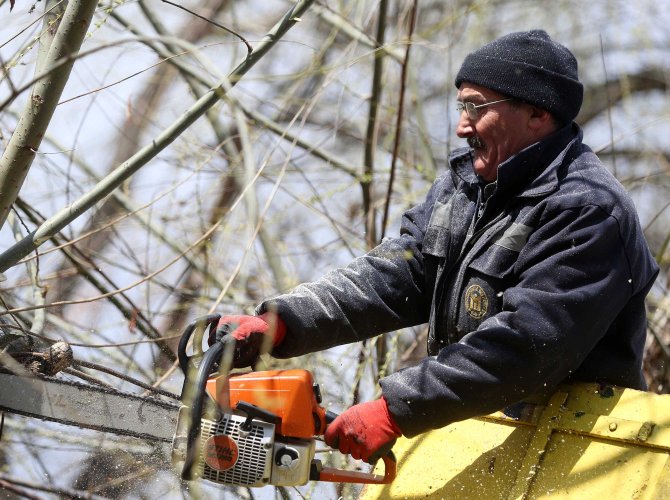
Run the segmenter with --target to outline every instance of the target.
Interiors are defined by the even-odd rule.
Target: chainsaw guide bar
[[[177,424],[179,404],[150,397],[144,397],[110,388],[84,384],[77,382],[47,377],[32,377],[7,373],[0,373],[0,409],[26,416],[80,427],[153,441],[172,442]]]

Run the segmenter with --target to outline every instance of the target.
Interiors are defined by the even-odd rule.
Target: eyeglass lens
[[[467,102],[458,101],[456,110],[461,113],[465,110],[469,118],[473,120],[477,118],[478,115],[476,106],[471,102]]]

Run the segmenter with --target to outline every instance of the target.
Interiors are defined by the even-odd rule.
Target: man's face
[[[465,110],[461,113],[456,132],[458,137],[467,139],[468,143],[474,150],[474,172],[488,183],[497,179],[497,171],[498,165],[531,144],[535,142],[535,137],[528,128],[530,117],[530,108],[522,104],[506,101],[479,108],[475,119],[470,118]],[[476,105],[503,99],[507,97],[494,91],[465,81],[460,87],[457,99],[463,102],[471,102]]]

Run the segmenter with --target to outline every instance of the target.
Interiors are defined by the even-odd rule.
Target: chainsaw
[[[218,341],[200,356],[186,354],[194,333],[194,345],[202,345],[203,332],[216,328],[221,315],[212,313],[189,324],[182,334],[178,348],[179,365],[185,376],[179,404],[152,397],[147,398],[113,389],[49,377],[0,373],[0,410],[76,426],[130,436],[158,443],[168,452],[173,466],[184,480],[202,479],[223,485],[255,487],[268,486],[299,486],[311,481],[375,484],[389,484],[396,476],[396,462],[392,452],[383,457],[384,474],[326,467],[316,458],[316,438],[323,435],[327,426],[337,415],[322,408],[320,390],[309,371],[301,369],[259,371],[234,374],[218,374],[217,369],[227,354],[224,343]]]

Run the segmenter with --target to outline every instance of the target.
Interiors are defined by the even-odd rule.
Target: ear
[[[541,108],[534,106],[530,106],[530,113],[528,123],[528,127],[533,130],[539,132],[550,131],[555,128],[555,123],[551,113]]]

